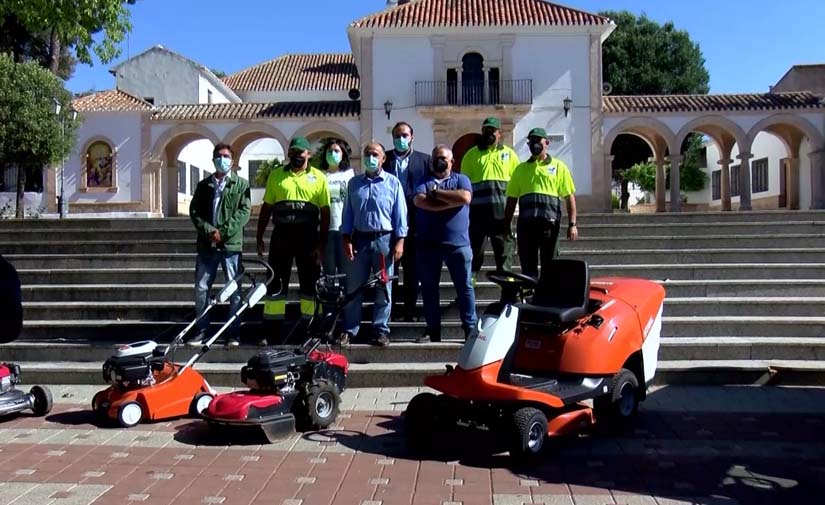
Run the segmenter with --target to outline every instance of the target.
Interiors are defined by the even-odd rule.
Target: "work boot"
[[[267,347],[268,345],[268,341],[266,338],[262,338],[258,340],[258,345],[262,347]]]
[[[383,332],[379,332],[375,338],[374,345],[381,347],[387,347],[391,344],[387,333]]]
[[[227,347],[239,347],[240,343],[238,337],[234,337],[229,339],[228,340],[226,344]]]
[[[187,340],[187,345],[191,347],[197,347],[201,346],[206,338],[206,331],[199,331],[197,334],[188,341]]]
[[[440,332],[427,329],[423,335],[415,340],[415,343],[441,342],[441,337]]]
[[[352,340],[354,339],[354,335],[353,335],[349,332],[345,332],[347,331],[341,333],[337,342],[338,345],[342,347],[350,345]]]

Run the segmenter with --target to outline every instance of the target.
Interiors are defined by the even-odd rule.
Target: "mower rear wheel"
[[[195,395],[190,406],[190,416],[195,417],[200,417],[203,412],[208,408],[211,402],[215,398],[212,394],[205,392],[200,392]]]
[[[134,401],[130,401],[121,405],[118,410],[117,419],[121,426],[125,428],[130,428],[139,424],[143,416],[143,409],[139,402]]]
[[[631,370],[623,369],[612,378],[609,393],[603,396],[594,399],[594,411],[597,421],[606,422],[608,428],[619,431],[627,428],[638,412],[640,400],[640,391],[637,377]]]
[[[52,410],[53,402],[52,394],[48,388],[44,386],[33,386],[30,391],[34,398],[34,403],[32,410],[35,416],[43,416],[47,414]]]
[[[512,416],[514,432],[509,454],[516,459],[531,459],[536,457],[540,454],[547,436],[548,424],[548,420],[545,414],[541,410],[531,407],[525,407],[515,411]]]
[[[434,394],[425,392],[417,395],[411,399],[404,414],[405,429],[408,445],[415,450],[422,450],[428,448],[432,439],[437,424],[438,410],[438,398]]]
[[[308,423],[312,429],[323,429],[328,427],[333,424],[339,414],[340,402],[340,397],[337,387],[331,382],[325,379],[320,379],[310,387],[306,399],[306,414]]]
[[[91,403],[91,407],[94,412],[99,413],[104,413],[104,405],[106,394],[106,390],[100,391],[93,396]]]

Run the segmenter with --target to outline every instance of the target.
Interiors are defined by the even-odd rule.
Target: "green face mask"
[[[342,160],[342,153],[338,151],[334,151],[330,150],[331,151],[327,151],[326,156],[327,163],[330,165],[335,166],[339,165]]]

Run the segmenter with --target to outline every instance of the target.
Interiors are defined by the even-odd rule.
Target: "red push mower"
[[[387,284],[394,278],[388,277],[382,261],[381,269],[354,292],[348,295],[342,282],[346,275],[322,275],[316,284],[316,302],[314,314],[306,328],[308,338],[303,346],[293,351],[270,349],[256,353],[241,370],[241,381],[251,389],[246,391],[217,395],[201,415],[213,429],[231,429],[262,432],[270,443],[297,430],[302,431],[326,428],[333,424],[339,414],[340,394],[345,390],[349,363],[344,355],[334,352],[330,347],[338,320],[344,307],[359,293],[372,288],[387,289]],[[323,343],[324,349],[318,350]]]
[[[217,339],[248,309],[260,301],[266,294],[267,285],[275,276],[269,264],[256,258],[249,261],[266,266],[268,278],[266,282],[257,282],[254,275],[244,270],[224,286],[217,295],[211,298],[204,312],[185,327],[168,346],[160,346],[154,341],[143,341],[115,347],[115,354],[104,363],[102,371],[104,381],[112,385],[94,395],[91,408],[100,414],[116,421],[123,427],[134,427],[142,421],[153,421],[188,416],[196,416],[205,410],[216,394],[201,374],[194,369],[194,365],[206,354]],[[237,291],[244,276],[250,279],[251,284],[241,305],[219,330],[184,364],[174,362],[174,351],[183,344],[184,338],[201,319],[216,305],[226,302]]]
[[[21,382],[19,377],[21,372],[20,365],[8,363],[0,363],[0,418],[27,410],[31,410],[34,415],[39,417],[47,415],[52,410],[53,402],[51,392],[47,387],[37,385],[32,387],[28,393],[16,388]]]
[[[442,394],[422,393],[412,398],[405,413],[406,434],[413,449],[425,449],[434,435],[458,425],[485,428],[508,443],[510,455],[516,458],[538,456],[547,438],[580,433],[597,423],[608,428],[626,427],[632,421],[656,372],[665,292],[661,285],[647,280],[622,278],[601,278],[590,281],[587,262],[574,260],[554,260],[538,281],[528,276],[507,272],[490,272],[487,277],[502,288],[502,299],[487,308],[479,321],[477,331],[463,346],[456,366],[447,365],[446,374],[427,377],[424,384]],[[526,289],[536,290],[528,303],[524,301]],[[584,400],[593,400],[593,406],[585,405]]]

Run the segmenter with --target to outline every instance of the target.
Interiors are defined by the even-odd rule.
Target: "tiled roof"
[[[157,120],[210,120],[233,119],[321,117],[357,117],[360,112],[360,101],[316,101],[312,102],[245,103],[197,104],[159,106],[151,119]]]
[[[351,26],[355,28],[447,27],[510,26],[605,25],[611,23],[607,18],[575,9],[539,0],[412,0],[412,1],[354,21]]]
[[[791,109],[824,108],[825,104],[814,94],[807,92],[791,92],[789,93],[740,94],[694,95],[658,95],[636,96],[605,96],[603,109],[607,113],[622,113],[635,112],[639,113],[654,112],[693,112],[716,111],[720,112],[739,111],[752,111],[778,109]]]
[[[106,111],[110,112],[125,111],[150,110],[153,106],[145,101],[120,90],[116,89],[93,93],[73,100],[73,105],[76,110],[80,112],[89,111]]]
[[[235,91],[347,91],[360,86],[353,55],[345,53],[324,53],[322,54],[289,54],[254,66],[223,78],[224,83]]]

